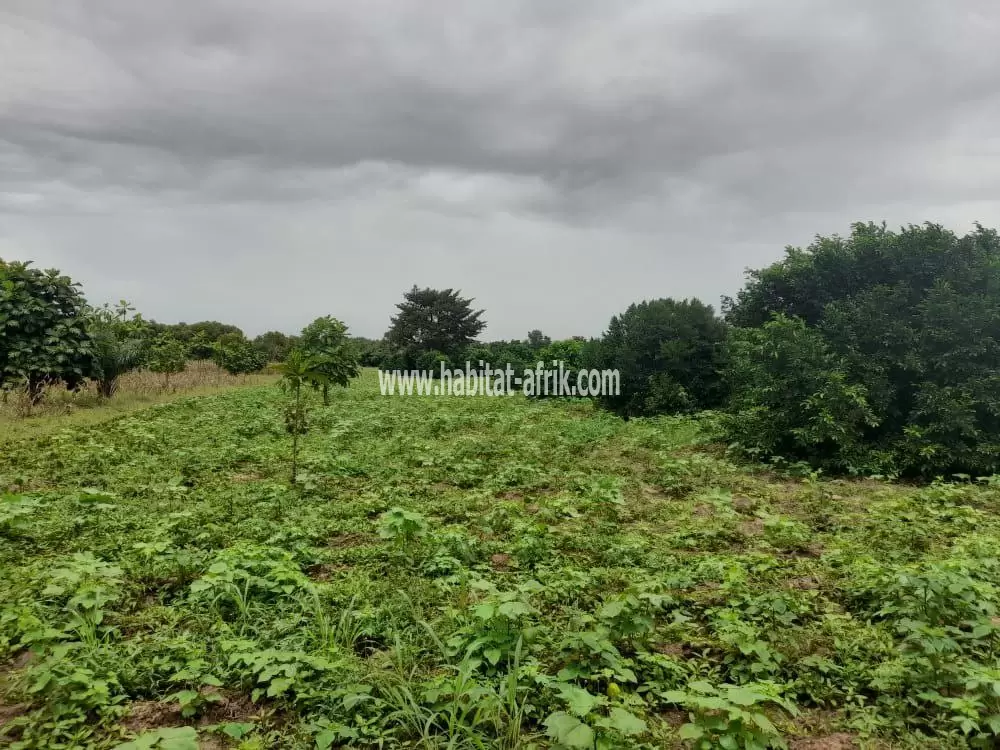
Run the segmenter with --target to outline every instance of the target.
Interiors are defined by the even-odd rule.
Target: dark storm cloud
[[[412,282],[463,287],[488,306],[492,335],[516,335],[549,319],[553,334],[596,333],[616,309],[641,296],[700,295],[712,300],[738,286],[741,267],[772,260],[785,242],[804,243],[815,232],[844,231],[851,220],[992,222],[1000,193],[1000,45],[1000,11],[991,0],[946,1],[612,2],[569,0],[538,2],[232,2],[164,3],[0,0],[0,253],[57,261],[103,295],[134,294],[140,306],[165,319],[212,314],[250,327],[299,326],[307,315],[333,311],[369,334],[381,333],[394,301]],[[294,312],[262,311],[251,301],[273,287],[300,300]],[[195,261],[201,277],[195,282],[179,270]],[[305,281],[294,264],[314,269]],[[304,300],[334,290],[333,299]]]

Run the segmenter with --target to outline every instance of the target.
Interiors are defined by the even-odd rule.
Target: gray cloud
[[[155,4],[116,0],[0,0],[0,254],[57,265],[81,280],[94,300],[130,296],[146,314],[165,320],[211,317],[236,322],[253,332],[272,327],[295,330],[317,314],[338,314],[362,334],[379,335],[402,292],[413,283],[461,287],[487,308],[491,336],[519,336],[536,325],[555,335],[597,334],[616,311],[640,297],[697,295],[711,302],[740,285],[742,268],[776,259],[783,245],[807,243],[813,234],[846,230],[850,220],[941,221],[961,230],[977,219],[993,225],[1000,205],[1000,47],[1000,10],[990,1],[817,0],[607,3],[596,0],[497,3],[287,0],[282,3],[219,1]]]

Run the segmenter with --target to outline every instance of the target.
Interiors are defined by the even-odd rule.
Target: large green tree
[[[487,324],[481,319],[485,311],[472,309],[473,298],[462,298],[460,292],[452,289],[437,290],[428,288],[421,289],[414,286],[397,306],[399,312],[391,318],[391,326],[385,337],[388,344],[397,354],[404,365],[413,367],[420,357],[429,353],[439,353],[447,358],[455,358],[468,346],[473,343]]]
[[[74,387],[90,373],[93,346],[87,323],[86,304],[78,284],[56,270],[42,271],[31,267],[30,262],[7,262],[0,259],[0,388],[7,386],[24,387],[32,401],[39,399],[47,382],[60,381]]]
[[[526,342],[533,350],[540,350],[552,343],[550,337],[543,334],[541,330],[537,329],[529,331]]]
[[[666,298],[631,305],[623,314],[613,317],[605,334],[599,342],[584,348],[586,365],[600,369],[617,369],[620,374],[620,394],[606,394],[598,400],[601,405],[625,417],[682,412],[719,405],[723,396],[722,371],[725,354],[726,326],[715,314],[713,308],[696,299],[677,300]]]
[[[777,314],[799,318],[820,336],[846,378],[870,409],[871,419],[843,426],[858,432],[850,444],[866,446],[868,456],[862,460],[854,447],[850,456],[800,448],[797,455],[835,466],[930,475],[962,471],[984,475],[1000,471],[1000,241],[996,231],[981,227],[962,237],[935,224],[908,226],[896,232],[881,224],[854,224],[849,237],[820,237],[806,249],[789,248],[783,261],[751,273],[747,287],[728,305],[727,318],[737,326],[760,327]],[[736,393],[736,408],[749,409],[745,391]],[[780,404],[767,405],[775,419],[786,420]],[[736,388],[760,389],[761,385],[743,381]]]
[[[253,344],[264,353],[270,362],[283,362],[289,353],[297,343],[298,337],[290,336],[278,331],[269,331],[259,335],[253,339]]]

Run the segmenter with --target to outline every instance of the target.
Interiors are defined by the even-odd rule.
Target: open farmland
[[[282,391],[271,385],[157,405],[101,424],[69,427],[3,445],[0,455],[0,635],[0,743],[16,747],[298,748],[357,747],[546,748],[764,747],[785,742],[794,748],[991,746],[989,721],[1000,723],[997,602],[1000,488],[983,483],[917,487],[767,474],[729,462],[719,449],[698,444],[711,423],[681,417],[623,421],[584,402],[506,398],[382,398],[370,372],[323,406],[312,393],[311,431],[303,438],[298,485],[289,486],[290,444],[281,419]]]

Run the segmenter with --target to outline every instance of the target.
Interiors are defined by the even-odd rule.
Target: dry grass
[[[189,396],[206,395],[233,388],[274,383],[278,378],[268,372],[246,376],[232,376],[210,361],[191,361],[184,373],[171,375],[168,382],[164,375],[145,371],[132,372],[122,377],[117,393],[110,399],[101,399],[94,384],[90,383],[77,391],[69,391],[58,385],[47,388],[41,403],[32,405],[23,393],[5,392],[0,399],[0,441],[32,436],[65,426],[99,422],[153,404]]]

